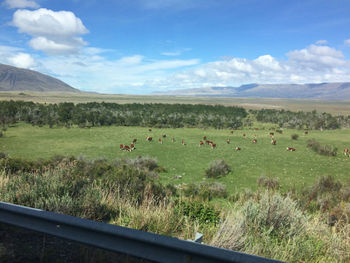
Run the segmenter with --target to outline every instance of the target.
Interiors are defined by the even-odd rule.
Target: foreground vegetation
[[[258,191],[238,193],[234,196],[223,198],[227,204],[220,207],[208,201],[208,195],[195,195],[187,198],[185,191],[177,190],[170,185],[165,186],[159,183],[158,174],[162,169],[154,159],[144,158],[117,160],[110,162],[101,159],[92,161],[70,157],[55,157],[49,160],[28,162],[23,160],[10,158],[2,155],[0,162],[0,200],[13,203],[115,224],[186,239],[193,238],[196,230],[204,234],[204,242],[212,245],[291,262],[347,262],[350,258],[350,220],[350,185],[341,183],[332,177],[323,177],[302,192],[290,192],[282,194],[278,191],[279,185],[267,178],[260,178]],[[208,186],[207,192],[213,192]]]

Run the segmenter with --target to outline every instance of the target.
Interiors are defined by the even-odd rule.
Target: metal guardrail
[[[136,230],[74,217],[70,216],[12,204],[0,202],[0,222],[44,233],[71,240],[108,250],[141,258],[157,262],[176,263],[174,262],[213,263],[229,262],[242,263],[276,263],[281,261],[273,260],[201,244],[161,235]]]

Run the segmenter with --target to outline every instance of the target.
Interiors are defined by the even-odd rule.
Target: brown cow
[[[152,132],[152,129],[149,129],[149,132]]]
[[[230,144],[230,139],[228,139],[226,140],[227,144]]]
[[[200,147],[203,146],[204,142],[202,141],[200,141],[199,145]]]
[[[287,147],[287,149],[286,147],[287,151],[293,151],[291,152],[296,151],[296,149],[292,147]]]
[[[124,150],[124,145],[122,144],[120,144],[120,150]]]
[[[135,149],[133,142],[130,146],[131,151],[135,150]]]
[[[152,141],[152,137],[148,136],[147,135],[146,139],[149,143],[150,142]]]
[[[236,151],[240,151],[242,149],[240,147],[236,147],[235,149]]]
[[[165,138],[166,138],[166,134],[163,134],[162,137]]]
[[[159,137],[158,142],[161,144],[163,144],[163,140],[160,138]]]
[[[230,133],[233,134],[234,132],[234,130],[231,130]]]
[[[211,143],[210,145],[212,149],[216,148],[217,145],[215,143]]]
[[[131,148],[127,145],[124,145],[124,149],[122,150],[125,150],[131,152]]]
[[[186,146],[184,145],[186,145],[184,139],[182,139],[182,145]]]
[[[205,142],[207,140],[207,136],[204,136],[203,139]]]
[[[246,135],[247,134],[243,133],[243,137],[246,137]]]
[[[135,138],[134,138],[132,143],[136,143],[137,139]]]
[[[276,145],[276,140],[272,139],[271,142],[272,145]]]
[[[204,142],[209,145],[210,145],[211,141],[207,140]]]
[[[308,135],[308,131],[306,131],[305,130],[304,135]]]
[[[349,148],[345,148],[344,151],[344,155],[350,157],[350,155]]]
[[[257,143],[257,139],[253,139],[252,142],[253,143]]]
[[[172,142],[174,143],[176,141],[174,137],[172,137]]]

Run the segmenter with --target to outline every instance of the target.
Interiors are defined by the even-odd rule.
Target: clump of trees
[[[0,122],[4,125],[18,121],[22,121],[36,125],[48,125],[51,127],[54,125],[63,125],[69,127],[76,124],[80,127],[107,126],[111,125],[124,126],[132,126],[155,127],[170,128],[193,127],[212,127],[217,129],[230,128],[234,129],[242,126],[242,121],[247,115],[246,109],[239,107],[229,107],[217,105],[213,106],[209,105],[173,104],[145,104],[135,103],[131,104],[101,103],[94,102],[74,104],[73,103],[43,104],[19,101],[2,101],[0,104]]]
[[[295,112],[286,110],[264,109],[259,110],[250,110],[251,113],[255,115],[257,120],[261,122],[269,122],[277,124],[281,127],[285,128],[306,129],[316,130],[325,129],[336,129],[349,124],[349,118],[342,117],[335,117],[328,113],[320,113],[316,111],[306,112],[301,111]]]

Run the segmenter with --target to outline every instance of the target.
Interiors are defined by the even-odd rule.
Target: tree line
[[[63,125],[68,127],[74,125],[81,127],[108,126],[110,125],[125,126],[137,126],[167,128],[196,127],[212,127],[218,129],[229,128],[236,129],[242,126],[242,121],[247,115],[246,109],[239,107],[228,107],[217,105],[213,106],[209,105],[175,104],[145,104],[135,103],[131,104],[101,103],[94,102],[74,104],[73,103],[43,104],[31,102],[17,101],[0,101],[0,122],[4,125],[18,121],[22,121],[36,125],[48,125],[51,127],[54,125]]]
[[[64,126],[68,127],[75,125],[82,127],[107,126],[113,125],[120,126],[133,126],[167,128],[173,128],[192,127],[205,128],[210,127],[218,129],[238,129],[244,126],[252,125],[251,119],[255,119],[260,122],[277,124],[280,128],[310,129],[312,130],[333,129],[344,127],[350,127],[350,116],[333,116],[328,113],[321,113],[316,111],[306,112],[301,111],[295,112],[284,110],[267,109],[253,110],[249,110],[249,114],[244,108],[238,107],[217,105],[167,104],[144,104],[138,103],[126,104],[89,102],[76,104],[67,102],[55,104],[44,104],[31,102],[17,101],[0,101],[0,122],[3,127],[9,124],[21,121],[35,125]]]

